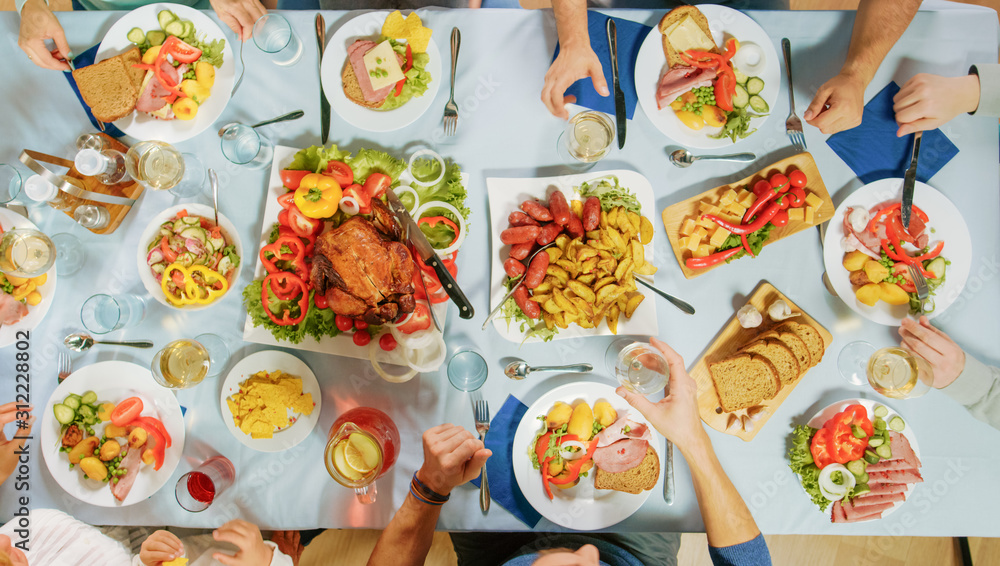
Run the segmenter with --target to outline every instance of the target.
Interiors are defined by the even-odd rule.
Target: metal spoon
[[[300,110],[298,110],[267,120],[258,123],[249,127],[256,128],[275,123],[294,120],[304,117],[304,111]],[[225,131],[232,124],[228,124],[220,128],[218,132],[219,137],[222,137]]]
[[[208,175],[213,196],[213,202],[215,226],[219,226],[219,220],[218,189],[218,180],[217,175],[214,169],[208,168]]]
[[[67,336],[64,340],[64,345],[70,349],[75,351],[82,352],[88,350],[96,344],[105,345],[125,346],[146,349],[153,347],[153,342],[144,340],[130,341],[97,341],[92,336],[81,333],[75,333]]]
[[[529,366],[525,361],[515,361],[508,364],[505,369],[505,373],[508,378],[516,380],[523,380],[529,373],[536,372],[543,372],[558,371],[568,373],[584,373],[593,371],[593,366],[588,363],[557,366],[541,366],[535,367]]]
[[[695,315],[695,308],[688,303],[660,290],[654,287],[639,277],[635,277],[634,279],[670,302],[683,312],[690,315]]]
[[[681,168],[686,168],[698,160],[714,160],[731,161],[747,163],[753,162],[756,158],[755,153],[745,153],[722,155],[714,156],[716,155],[697,156],[692,154],[685,149],[678,149],[670,154],[669,158],[672,164]]]

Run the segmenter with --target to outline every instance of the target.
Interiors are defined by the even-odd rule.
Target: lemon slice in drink
[[[377,466],[379,459],[379,448],[375,442],[367,436],[359,433],[351,433],[346,444],[345,455],[346,462],[352,469],[361,474],[366,474],[372,471]]]
[[[346,449],[348,445],[348,441],[341,441],[335,446],[333,456],[335,469],[350,481],[355,481],[359,480],[363,477],[363,473],[359,472],[347,463],[346,454]]]

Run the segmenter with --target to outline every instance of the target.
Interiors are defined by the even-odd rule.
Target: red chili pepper
[[[752,250],[748,242],[746,234],[741,234],[740,236],[743,249],[752,257],[750,258],[755,258],[756,256]]]
[[[269,273],[264,279],[262,286],[262,304],[266,313],[273,322],[280,326],[296,325],[303,321],[308,311],[310,299],[308,285],[302,278],[292,272],[279,272],[277,273]],[[295,318],[290,318],[290,309],[284,309],[280,319],[270,308],[270,301],[269,288],[280,300],[288,300],[295,295],[288,296],[286,292],[287,299],[282,299],[278,292],[273,287],[277,281],[279,289],[286,290],[295,285],[302,295],[297,300],[300,312]]]
[[[762,190],[752,205],[748,208],[743,217],[741,223],[746,224],[750,222],[753,217],[757,215],[759,211],[763,209],[770,201],[776,197],[778,193],[770,188],[770,184],[765,181],[759,181],[754,191],[756,194],[758,187],[762,187],[761,183],[767,184],[767,188],[766,192]]]
[[[783,198],[779,196],[778,200],[772,201],[760,214],[758,217],[748,224],[733,224],[718,217],[713,215],[704,215],[700,218],[705,218],[709,219],[730,232],[739,235],[743,235],[750,234],[758,230],[768,223],[775,214],[782,209],[782,204]]]
[[[722,262],[743,251],[743,247],[735,247],[723,251],[717,252],[708,256],[687,258],[685,265],[690,269],[698,269],[711,266]]]

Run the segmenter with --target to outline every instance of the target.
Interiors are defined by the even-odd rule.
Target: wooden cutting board
[[[808,377],[808,372],[793,383],[780,389],[774,398],[761,403],[765,408],[764,414],[753,423],[753,430],[749,433],[738,427],[735,431],[726,432],[726,427],[730,413],[722,411],[709,369],[708,364],[728,357],[757,336],[783,323],[772,321],[767,315],[767,309],[776,299],[783,299],[790,307],[793,313],[802,313],[790,320],[810,325],[818,331],[822,337],[826,348],[833,342],[831,333],[768,282],[762,281],[753,292],[747,302],[757,308],[764,318],[764,322],[757,328],[745,329],[740,325],[735,312],[694,366],[688,372],[698,385],[698,403],[700,415],[703,421],[716,430],[736,436],[748,442],[760,431],[780,405],[800,382]],[[739,415],[746,414],[745,409],[735,412]]]
[[[685,277],[691,279],[727,263],[722,262],[713,266],[695,270],[689,269],[685,264],[685,260],[691,256],[691,251],[679,247],[679,231],[685,219],[695,217],[698,211],[699,202],[703,200],[718,202],[721,195],[731,188],[738,192],[746,186],[750,191],[753,184],[776,173],[787,174],[796,168],[806,174],[808,181],[805,189],[814,193],[823,200],[821,207],[815,211],[813,223],[801,221],[790,221],[783,227],[776,227],[770,233],[768,240],[764,243],[765,247],[786,237],[831,219],[835,211],[832,201],[814,160],[810,153],[804,152],[775,163],[737,182],[717,187],[668,207],[662,213],[662,218],[671,247]],[[753,258],[743,258],[737,261],[753,261]]]

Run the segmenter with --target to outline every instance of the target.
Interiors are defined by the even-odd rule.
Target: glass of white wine
[[[158,352],[153,358],[151,365],[151,371],[156,381],[164,387],[175,389],[184,389],[192,387],[200,383],[207,375],[211,366],[210,355],[206,348],[197,341],[189,339],[181,339],[172,342]]]
[[[611,150],[615,135],[615,125],[608,115],[597,111],[583,111],[570,118],[564,130],[557,141],[557,150],[565,163],[575,168],[588,168],[607,155]]]
[[[0,272],[11,276],[23,278],[32,278],[44,274],[52,267],[57,255],[56,248],[52,241],[43,233],[33,229],[21,228],[15,228],[4,231],[0,237]]]
[[[893,346],[877,350],[868,361],[867,374],[869,383],[876,392],[894,399],[906,399],[919,397],[928,392],[933,381],[933,371],[928,362],[921,357],[904,348]]]
[[[140,142],[132,146],[126,154],[126,168],[130,176],[145,187],[154,190],[168,190],[176,186],[184,178],[185,168],[184,158],[181,153],[168,143],[160,141],[151,140]]]

